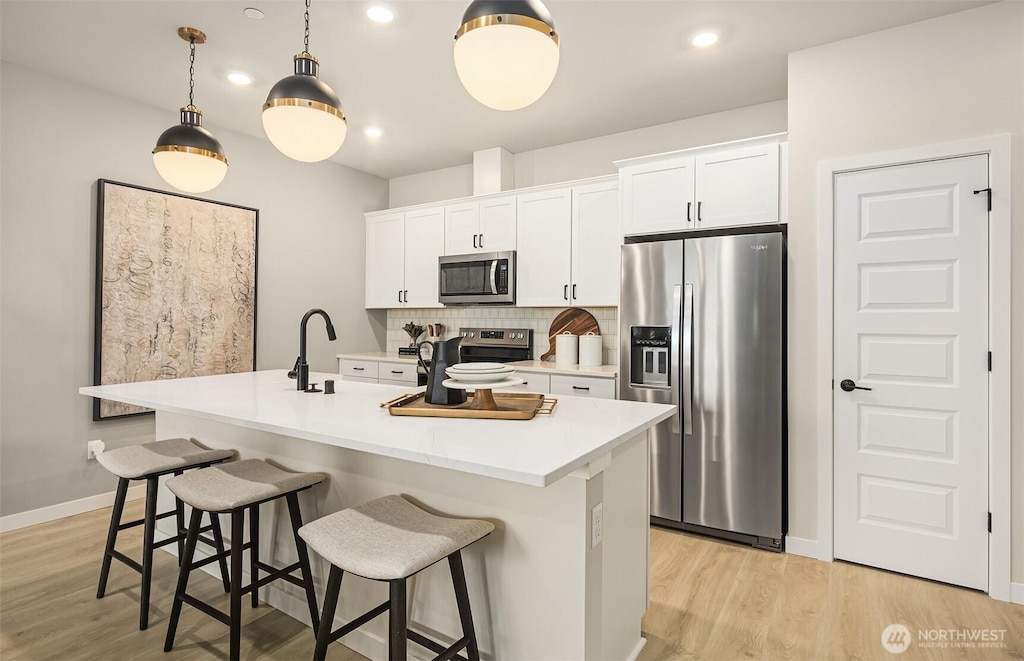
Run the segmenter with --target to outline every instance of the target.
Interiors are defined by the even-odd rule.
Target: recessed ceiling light
[[[383,133],[382,129],[375,127],[369,127],[365,129],[365,134],[369,137],[373,138],[377,138],[382,137]]]
[[[393,10],[388,7],[381,5],[371,5],[366,12],[368,18],[373,21],[379,23],[388,23],[392,21],[395,15]]]
[[[253,80],[251,76],[243,72],[236,71],[228,73],[227,77],[230,82],[237,86],[244,87],[252,84]]]
[[[256,8],[250,7],[245,8],[243,12],[245,16],[251,19],[263,19],[265,15],[264,12]]]
[[[718,42],[719,38],[719,34],[715,31],[705,30],[694,35],[691,40],[691,43],[698,48],[706,48],[711,46]]]

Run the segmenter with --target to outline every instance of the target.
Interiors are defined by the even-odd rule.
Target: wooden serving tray
[[[453,406],[427,404],[424,400],[425,394],[421,392],[402,396],[381,404],[392,416],[407,416],[520,420],[529,420],[539,414],[551,414],[558,400],[547,398],[543,394],[529,393],[493,393],[496,410],[472,409],[475,393],[468,393],[466,403]]]

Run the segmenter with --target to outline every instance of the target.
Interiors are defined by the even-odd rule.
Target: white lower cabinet
[[[550,378],[550,393],[557,395],[568,395],[592,397],[596,398],[615,399],[615,379],[554,374]]]
[[[378,378],[378,361],[341,359],[339,372],[345,380],[352,378],[364,379],[376,382]]]
[[[378,379],[380,383],[391,382],[398,382],[403,385],[411,383],[415,385],[417,381],[417,365],[408,363],[390,363],[381,361],[379,364],[378,371]]]
[[[523,379],[524,383],[516,386],[500,389],[501,392],[516,392],[539,393],[545,394],[550,393],[550,376],[545,374],[537,374],[517,372],[516,376]]]
[[[409,362],[390,362],[383,360],[347,359],[341,358],[339,368],[339,373],[345,382],[368,383],[416,387],[418,379],[417,365]]]

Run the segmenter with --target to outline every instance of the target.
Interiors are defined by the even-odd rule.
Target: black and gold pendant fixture
[[[279,81],[272,88],[263,107],[262,118],[263,127],[272,144],[287,157],[304,162],[315,162],[324,160],[336,153],[344,141],[347,133],[347,123],[340,100],[336,93],[318,77],[319,62],[309,51],[309,16],[310,0],[306,0],[304,48],[302,52],[294,56],[294,74]]]
[[[494,109],[508,111],[521,109],[537,101],[549,88],[556,74],[559,62],[559,39],[550,13],[540,0],[474,0],[467,9],[455,37],[454,50],[455,66],[461,82],[470,95],[486,106]]]
[[[228,164],[221,144],[209,131],[202,127],[202,113],[194,104],[194,74],[195,46],[206,42],[206,35],[200,30],[190,27],[180,27],[177,34],[190,44],[189,93],[189,105],[180,109],[180,123],[164,131],[158,139],[156,146],[152,151],[154,164],[161,177],[170,185],[180,190],[191,193],[201,193],[211,190],[222,182],[226,174]]]

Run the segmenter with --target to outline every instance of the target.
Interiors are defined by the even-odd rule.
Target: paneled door
[[[988,187],[988,155],[978,155],[838,174],[835,179],[834,366],[834,551],[836,558],[981,590],[988,589],[988,215],[986,195],[972,192]]]

